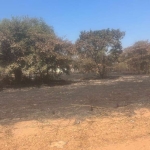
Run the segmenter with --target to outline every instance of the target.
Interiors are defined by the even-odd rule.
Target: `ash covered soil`
[[[88,79],[84,80],[81,75],[76,74],[76,80],[73,76],[74,81],[54,86],[50,86],[15,88],[7,88],[0,92],[0,149],[5,150],[49,150],[55,150],[59,149],[66,150],[119,150],[150,150],[150,76],[146,75],[128,75],[116,76],[112,78],[100,80],[96,79]],[[71,77],[67,75],[66,79],[71,79]]]

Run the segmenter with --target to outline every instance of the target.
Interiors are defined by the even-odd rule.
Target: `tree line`
[[[13,17],[10,19],[4,19],[0,21],[0,70],[1,78],[10,82],[20,83],[30,81],[32,77],[39,82],[47,82],[56,79],[63,73],[69,74],[71,69],[75,69],[82,72],[92,72],[96,74],[101,78],[106,77],[110,68],[115,68],[115,70],[124,71],[131,71],[135,73],[149,73],[150,69],[150,43],[147,41],[140,41],[135,43],[134,45],[123,50],[121,41],[125,35],[125,32],[123,32],[118,29],[105,29],[101,30],[89,31],[81,31],[78,39],[73,43],[65,39],[61,38],[55,33],[53,28],[47,24],[44,20],[36,18],[24,17]]]

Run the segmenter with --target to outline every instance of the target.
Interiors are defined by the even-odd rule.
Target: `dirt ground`
[[[96,79],[91,80],[87,79],[85,80],[79,75],[75,75],[78,77],[72,82],[68,82],[66,85],[56,86],[29,87],[23,88],[7,88],[0,92],[0,150],[60,150],[58,149],[65,150],[150,150],[150,76],[146,75],[131,75],[115,76],[109,79],[100,80]],[[71,79],[71,77],[67,75],[66,79]]]

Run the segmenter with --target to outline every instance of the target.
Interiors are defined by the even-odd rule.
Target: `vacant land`
[[[55,150],[59,149],[66,150],[150,150],[150,76],[142,75],[135,76],[127,75],[125,76],[114,76],[113,78],[101,80],[83,80],[80,76],[73,82],[69,82],[65,85],[58,86],[47,86],[37,87],[15,88],[4,89],[0,93],[0,150]]]

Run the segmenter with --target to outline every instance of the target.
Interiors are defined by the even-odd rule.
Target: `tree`
[[[149,73],[150,69],[150,43],[147,41],[139,41],[137,42],[131,46],[126,48],[123,52],[121,56],[120,57],[120,63],[122,63],[126,64],[127,67],[128,65],[128,70],[132,71],[130,72],[139,73]]]
[[[22,79],[22,75],[25,75],[31,73],[39,73],[41,78],[46,75],[48,76],[50,72],[52,73],[56,72],[57,69],[59,69],[63,72],[68,72],[69,70],[69,64],[71,56],[70,55],[73,49],[72,43],[64,40],[56,36],[52,27],[46,24],[42,19],[25,17],[20,18],[16,17],[11,18],[13,19],[3,19],[0,23],[0,62],[2,67],[5,68],[5,72],[10,75],[14,74],[15,76],[15,80],[20,83]]]
[[[97,73],[101,78],[104,78],[106,74],[106,72],[107,66],[108,66],[114,62],[117,61],[118,57],[121,52],[122,48],[121,43],[121,39],[124,37],[125,33],[120,31],[121,30],[117,30],[111,29],[113,30],[107,29],[103,30],[91,31],[82,31],[80,34],[79,38],[76,42],[76,46],[79,54],[80,54],[80,58],[82,58],[83,62],[82,68],[83,68],[85,72],[93,71]]]

